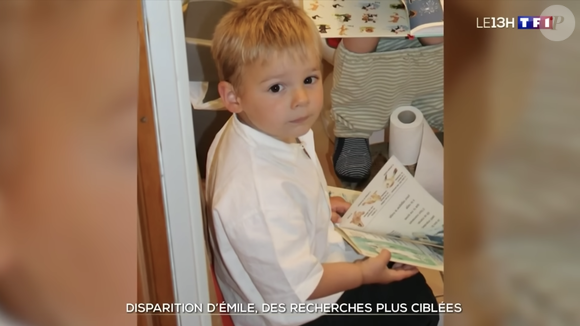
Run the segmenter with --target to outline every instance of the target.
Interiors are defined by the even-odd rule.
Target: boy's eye
[[[311,76],[309,77],[308,77],[304,80],[304,84],[310,84],[314,83],[317,77]]]
[[[280,92],[282,90],[282,86],[278,84],[271,86],[269,90],[274,93]]]

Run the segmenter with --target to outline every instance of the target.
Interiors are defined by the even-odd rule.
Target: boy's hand
[[[350,208],[351,204],[347,202],[341,197],[336,196],[334,197],[330,197],[330,204],[332,212],[331,220],[333,223],[337,223],[342,215],[347,212],[348,209]]]
[[[357,261],[355,263],[360,266],[363,280],[363,284],[373,284],[377,283],[382,284],[386,284],[402,280],[414,275],[419,271],[416,267],[396,263],[391,270],[387,266],[392,254],[387,250],[383,250],[378,256]]]

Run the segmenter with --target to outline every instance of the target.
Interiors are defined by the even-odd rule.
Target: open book
[[[375,37],[439,37],[443,36],[443,0],[380,0],[370,1],[348,0],[303,0],[304,9],[314,22],[323,38]]]
[[[391,261],[439,271],[443,271],[443,254],[444,240],[443,205],[435,199],[424,189],[420,185],[400,162],[393,155],[372,180],[362,193],[341,188],[329,187],[330,196],[341,196],[352,205],[335,227],[337,231],[359,254],[370,257],[376,256],[383,249],[388,249],[391,253]]]

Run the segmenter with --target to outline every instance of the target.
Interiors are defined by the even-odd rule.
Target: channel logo
[[[575,30],[575,17],[571,10],[564,6],[560,5],[552,5],[544,10],[540,15],[534,16],[502,17],[476,17],[476,27],[487,29],[514,29],[525,30],[539,30],[546,39],[553,41],[563,41],[569,38]]]
[[[517,21],[518,29],[527,30],[527,29],[536,30],[540,30],[544,37],[552,41],[562,41],[567,39],[571,36],[575,29],[575,17],[571,10],[564,6],[560,5],[552,5],[547,8],[538,16],[518,16]]]
[[[518,16],[517,23],[518,21],[518,29],[549,29],[556,30],[557,28],[556,26],[563,23],[565,20],[565,16]]]

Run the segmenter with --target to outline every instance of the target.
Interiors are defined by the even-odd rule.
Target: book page
[[[428,27],[432,36],[443,36],[443,27],[438,27],[435,25],[443,25],[444,18],[443,11],[443,5],[442,0],[403,0],[406,6],[408,12],[410,23],[410,28],[414,33],[413,34],[427,34],[427,28],[424,33],[419,31],[421,27]]]
[[[342,228],[365,231],[370,233],[412,240],[425,243],[430,243],[443,247],[444,235],[443,205],[436,200],[419,184],[402,164],[393,155],[381,169],[365,189],[352,203],[351,207],[344,215],[338,225]],[[352,193],[344,196],[355,197]]]
[[[347,202],[351,204],[353,204],[362,192],[347,189],[329,186],[328,185],[329,196],[332,197],[341,197]]]
[[[429,247],[419,244],[410,243],[395,239],[347,229],[340,229],[347,237],[351,245],[363,255],[369,257],[377,256],[383,249],[389,250],[391,254],[391,261],[426,268],[443,271],[443,250]]]
[[[303,8],[315,23],[322,38],[376,37],[406,37],[410,28],[410,24],[406,8],[402,0],[380,0],[372,1],[344,0],[302,0]]]

